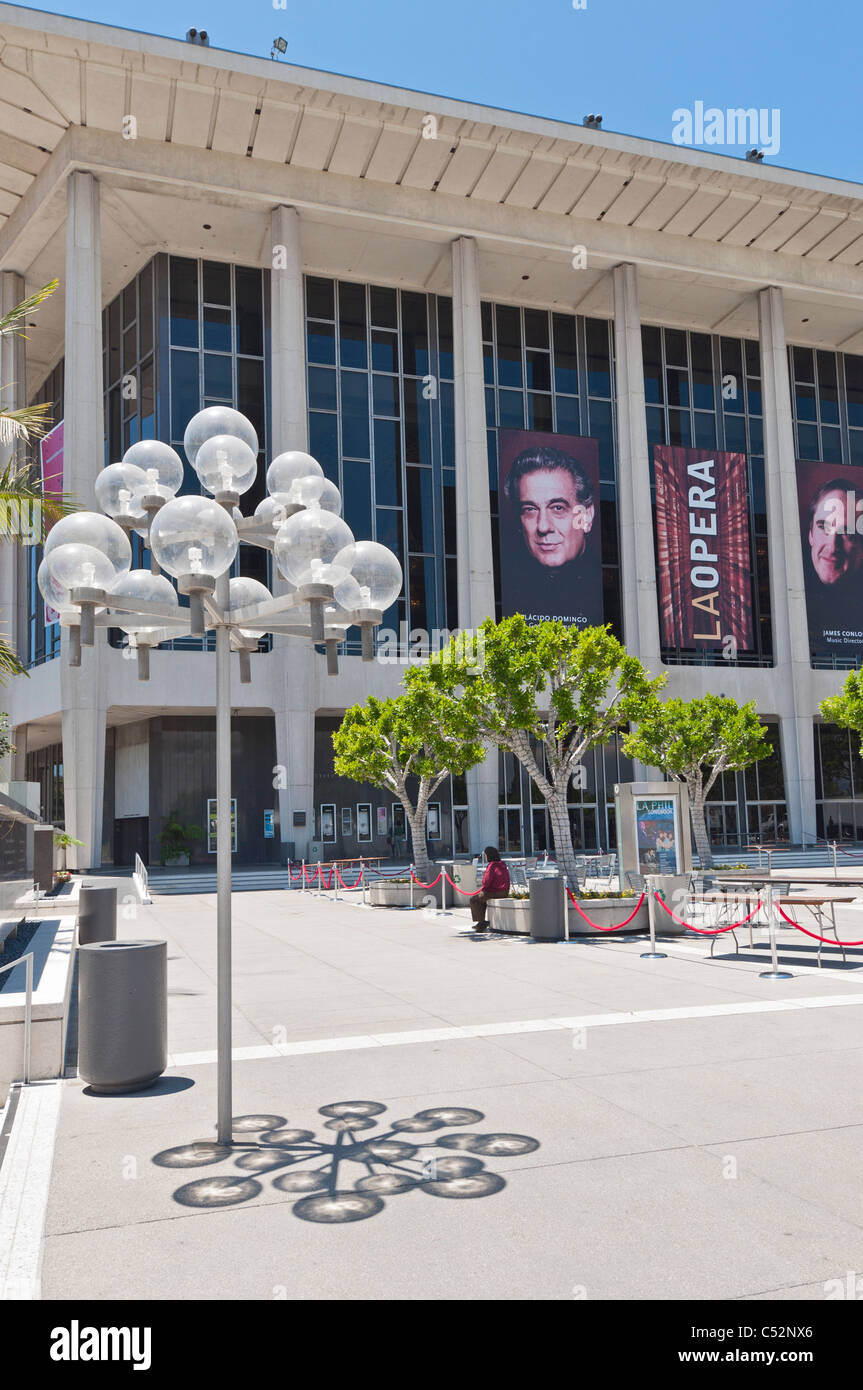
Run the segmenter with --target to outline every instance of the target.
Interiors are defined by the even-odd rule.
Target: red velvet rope
[[[472,897],[483,891],[481,888],[471,892],[461,889],[459,885],[455,883],[446,871],[443,871],[443,875],[453,888],[463,896],[468,897]]]
[[[422,888],[430,888],[436,886],[441,879],[442,873],[440,872],[435,880],[428,884],[421,883],[415,876],[411,869],[410,877],[413,882]]]
[[[752,917],[756,915],[762,905],[760,899],[753,910],[744,918],[727,926],[710,930],[696,927],[676,915],[658,894],[654,894],[655,899],[672,918],[677,923],[698,934],[715,935],[730,931],[749,922]]]
[[[827,938],[811,932],[801,926],[787,915],[778,903],[776,905],[779,915],[790,925],[813,939],[829,944],[833,944],[841,946],[859,946],[863,945],[863,941],[840,941],[837,937]]]
[[[362,869],[354,885],[347,885],[342,878],[337,868],[334,865],[334,870],[335,874],[343,888],[349,891],[358,887],[362,881],[363,875],[363,871]]]
[[[644,901],[646,894],[642,893],[632,913],[622,922],[614,926],[603,926],[595,922],[582,910],[572,893],[567,886],[567,893],[579,915],[598,931],[611,932],[620,930],[631,922],[640,909]]]

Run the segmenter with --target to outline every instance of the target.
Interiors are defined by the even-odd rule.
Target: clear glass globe
[[[95,494],[102,511],[112,518],[122,517],[138,521],[144,518],[138,501],[146,489],[147,475],[136,465],[123,462],[112,464],[102,470],[95,481]]]
[[[274,535],[287,518],[286,511],[286,503],[277,496],[267,496],[255,508],[254,517],[262,527],[272,527]]]
[[[39,570],[46,584],[51,582],[65,592],[65,602],[59,608],[72,606],[69,591],[76,588],[109,588],[119,575],[102,551],[93,546],[74,542],[69,542],[52,549],[44,558]],[[51,599],[39,579],[42,594],[56,609],[59,605]]]
[[[121,575],[115,580],[110,591],[114,596],[130,599],[139,599],[170,604],[178,608],[178,600],[176,592],[168,579],[163,576],[152,574],[149,570],[137,569]],[[142,615],[118,615],[117,626],[131,636],[142,637],[156,632],[165,626],[163,619]]]
[[[279,497],[286,501],[292,485],[298,479],[314,475],[323,476],[323,468],[311,455],[301,451],[286,451],[276,457],[269,466],[266,479],[268,492],[274,497]]]
[[[371,608],[382,612],[389,608],[401,592],[403,581],[401,566],[395,554],[386,547],[374,541],[362,540],[349,547],[350,554],[335,556],[335,564],[347,563],[352,577],[361,589],[362,602],[356,606]],[[337,601],[341,602],[338,592],[334,590]]]
[[[264,584],[250,577],[240,576],[231,579],[229,583],[230,594],[229,599],[229,610],[236,610],[271,600],[272,596]],[[255,640],[265,635],[268,628],[264,627],[260,629],[250,628],[238,628],[239,633],[245,638]]]
[[[147,483],[146,494],[157,495],[166,500],[171,500],[182,485],[184,473],[183,464],[179,454],[169,445],[153,438],[139,441],[126,450],[123,457],[123,463],[132,465],[142,470],[146,477]]]
[[[219,504],[210,499],[191,495],[172,499],[155,516],[150,531],[151,550],[161,568],[177,578],[186,575],[200,575],[214,580],[229,568],[236,554],[239,542],[235,523]]]
[[[118,574],[129,569],[131,565],[131,547],[129,539],[124,530],[112,519],[100,513],[92,512],[76,512],[64,517],[52,527],[45,542],[43,553],[47,556],[57,549],[68,544],[76,544],[94,548],[106,557],[113,573]]]
[[[353,535],[346,523],[334,514],[319,507],[310,507],[293,515],[280,527],[275,540],[274,553],[279,570],[288,581],[298,586],[310,583],[338,584],[350,573],[355,543]]]
[[[252,485],[257,476],[257,456],[245,441],[233,435],[222,434],[209,437],[198,449],[194,464],[195,470],[204,488],[214,495],[223,492],[245,493]]]
[[[341,516],[342,500],[339,490],[335,484],[324,476],[307,475],[293,481],[288,496],[289,501],[306,507],[318,505],[325,510]]]
[[[250,421],[238,411],[226,406],[213,406],[205,409],[194,415],[187,425],[184,436],[184,449],[191,465],[195,466],[198,451],[207,440],[219,435],[228,435],[241,439],[257,457],[259,446],[256,432]]]
[[[363,602],[363,593],[357,581],[352,574],[348,574],[341,582],[334,586],[334,596],[335,610],[340,618],[346,614],[351,614],[361,608],[371,606]]]

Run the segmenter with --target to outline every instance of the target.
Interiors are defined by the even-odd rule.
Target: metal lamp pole
[[[231,652],[229,627],[223,623],[216,628],[216,637],[217,877],[217,1141],[222,1144],[232,1143],[232,881],[231,766]],[[216,583],[215,598],[224,613],[229,608],[229,579],[227,571]]]

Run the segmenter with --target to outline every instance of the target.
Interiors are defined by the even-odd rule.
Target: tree
[[[840,727],[849,729],[859,737],[861,742],[860,752],[863,757],[863,671],[850,671],[839,694],[825,698],[820,704],[819,709],[824,719]]]
[[[366,703],[349,708],[333,738],[336,774],[392,792],[402,804],[411,830],[414,859],[420,878],[427,882],[431,869],[426,839],[426,815],[428,803],[435,790],[449,774],[460,775],[483,760],[484,753],[458,701],[427,683],[413,688],[399,697],[382,700],[370,696]],[[416,796],[411,795],[410,783],[416,778]]]
[[[4,712],[0,712],[0,760],[15,752],[15,748],[11,741],[8,719],[8,715]]]
[[[45,494],[38,471],[28,463],[22,464],[15,457],[16,448],[42,437],[51,424],[49,403],[12,410],[0,406],[0,449],[12,451],[10,457],[0,465],[0,543],[37,543],[44,538],[46,522],[54,522],[73,508],[68,499]],[[0,338],[17,335],[23,336],[26,319],[58,286],[56,279],[0,317]],[[27,673],[14,650],[0,634],[0,682],[9,676]],[[28,522],[22,526],[25,516]],[[5,387],[12,383],[1,383]]]
[[[706,822],[705,801],[721,772],[743,770],[772,752],[753,700],[739,706],[732,698],[710,694],[688,701],[677,698],[662,701],[653,698],[637,723],[638,727],[623,739],[623,749],[627,756],[662,771],[688,787],[691,821],[696,847],[702,868],[712,867],[713,862]]]
[[[529,774],[548,806],[555,853],[566,875],[574,882],[577,871],[568,808],[569,786],[587,751],[608,742],[615,733],[640,716],[653,692],[661,688],[665,677],[651,679],[637,658],[631,656],[605,626],[579,630],[551,620],[530,626],[521,614],[495,622],[488,618],[479,629],[477,658],[465,662],[456,642],[406,674],[405,685],[409,690],[423,682],[461,698],[463,714],[477,737],[513,754]]]

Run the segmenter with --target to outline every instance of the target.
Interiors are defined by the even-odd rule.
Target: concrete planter
[[[625,920],[634,910],[638,898],[620,898],[602,899],[578,899],[579,907],[601,928],[610,928]],[[570,901],[568,908],[568,928],[570,936],[600,936],[614,934],[594,928],[578,913]],[[641,906],[632,921],[624,930],[624,934],[649,929],[647,898]],[[669,917],[665,919],[673,926]]]
[[[530,935],[530,899],[501,898],[490,900],[487,905],[488,921],[492,930],[507,933]]]
[[[170,868],[179,867],[188,867],[190,863],[190,856],[188,852],[171,858],[166,858],[162,863],[162,867]]]
[[[379,881],[370,883],[369,893],[371,905],[377,907],[406,908],[420,908],[427,905],[426,900],[431,897],[439,907],[441,901],[441,883],[432,888],[423,888],[416,884]]]

